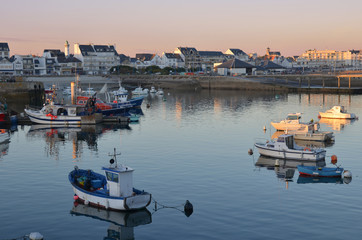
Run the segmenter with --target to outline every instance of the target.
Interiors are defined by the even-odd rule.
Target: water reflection
[[[9,145],[9,141],[5,141],[5,142],[0,143],[0,159],[4,156],[8,154]]]
[[[113,211],[109,211],[101,209],[91,207],[81,204],[77,204],[75,203],[70,213],[76,216],[84,216],[89,217],[100,220],[109,222],[111,223],[107,230],[107,235],[102,239],[113,240],[134,240],[134,227],[142,225],[150,224],[152,221],[152,215],[147,209],[129,212]]]
[[[325,160],[315,161],[308,161],[302,160],[304,161],[293,160],[279,159],[262,156],[260,156],[255,164],[256,167],[260,167],[261,168],[263,167],[269,170],[274,170],[276,174],[277,178],[281,179],[290,180],[293,178],[295,170],[296,170],[298,165],[313,166],[322,166],[322,167],[326,165]],[[279,166],[275,165],[278,164]]]
[[[338,177],[337,178],[333,177],[317,177],[319,178],[313,177],[309,177],[301,176],[301,174],[298,178],[297,182],[298,184],[315,183],[330,183],[339,184],[343,184],[344,180],[342,178]],[[346,180],[346,181],[350,181],[345,183],[349,183],[351,181],[347,179]]]
[[[44,139],[46,144],[45,151],[50,156],[55,156],[58,160],[61,145],[65,142],[72,142],[73,146],[73,159],[80,157],[82,152],[83,143],[86,143],[88,148],[94,151],[98,151],[98,147],[97,142],[99,137],[104,134],[108,132],[112,132],[120,129],[131,130],[131,129],[128,125],[118,124],[100,124],[94,125],[70,126],[56,126],[44,125],[38,124],[40,125],[32,125],[26,135],[27,139],[31,141],[33,139]]]
[[[332,128],[334,130],[339,131],[343,130],[345,126],[352,124],[356,119],[337,119],[321,118],[319,121],[319,123],[327,125],[327,126]]]

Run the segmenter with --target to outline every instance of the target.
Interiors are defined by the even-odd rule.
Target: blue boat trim
[[[313,155],[320,154],[327,151],[323,150],[319,152],[311,152],[303,151],[303,155]],[[270,151],[281,152],[278,150],[276,150],[264,147],[259,144],[255,144],[260,148]],[[291,153],[296,154],[296,152],[290,151],[281,151],[287,153]]]

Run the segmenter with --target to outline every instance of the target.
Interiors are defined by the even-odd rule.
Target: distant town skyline
[[[35,0],[31,1],[19,0],[2,2],[2,18],[7,20],[2,24],[0,42],[8,42],[12,54],[29,54],[42,55],[44,49],[59,49],[64,51],[64,41],[69,40],[71,54],[75,43],[86,44],[115,44],[117,52],[133,57],[137,53],[154,53],[171,52],[178,46],[193,47],[199,50],[220,51],[224,52],[229,48],[239,48],[248,53],[254,52],[260,55],[264,55],[268,46],[273,51],[280,51],[283,56],[289,56],[300,55],[308,49],[326,50],[324,49],[339,50],[362,49],[362,32],[359,25],[362,21],[362,16],[359,12],[362,7],[362,2],[357,0],[347,0],[343,1],[331,0],[313,0],[298,1],[276,0],[257,0],[248,2],[235,0],[216,1],[212,0],[186,0],[181,2],[162,0],[146,1],[148,0],[128,1],[109,0],[102,2],[90,0],[82,0],[72,1],[68,0],[58,1]]]

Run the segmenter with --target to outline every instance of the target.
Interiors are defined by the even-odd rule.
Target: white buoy
[[[352,174],[349,170],[345,170],[343,173],[343,177],[346,178],[352,178]]]
[[[43,235],[38,232],[32,232],[34,233],[30,233],[29,238],[32,240],[43,240]]]
[[[253,155],[253,150],[251,149],[249,149],[248,152],[249,155]]]
[[[279,160],[277,158],[275,161],[275,165],[273,166],[277,167],[281,166],[279,164]]]

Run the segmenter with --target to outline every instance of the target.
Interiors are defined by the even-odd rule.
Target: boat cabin
[[[330,112],[339,113],[347,113],[347,112],[344,107],[345,106],[334,106],[330,111],[329,109]]]
[[[68,106],[62,105],[51,104],[44,106],[45,107],[41,110],[46,114],[50,114],[54,116],[77,116],[77,107],[75,106]]]
[[[299,120],[301,117],[301,113],[291,113],[289,114],[288,114],[286,119],[289,120]]]
[[[132,196],[133,190],[133,169],[125,166],[117,167],[118,166],[113,167],[112,165],[109,167],[104,167],[101,169],[105,171],[105,172],[107,183],[107,189],[109,189],[109,194],[110,196],[119,197],[125,197]]]
[[[278,143],[285,143],[285,144],[288,148],[289,149],[293,149],[294,147],[294,140],[293,135],[289,135],[283,134],[284,135],[280,135],[277,140]]]

